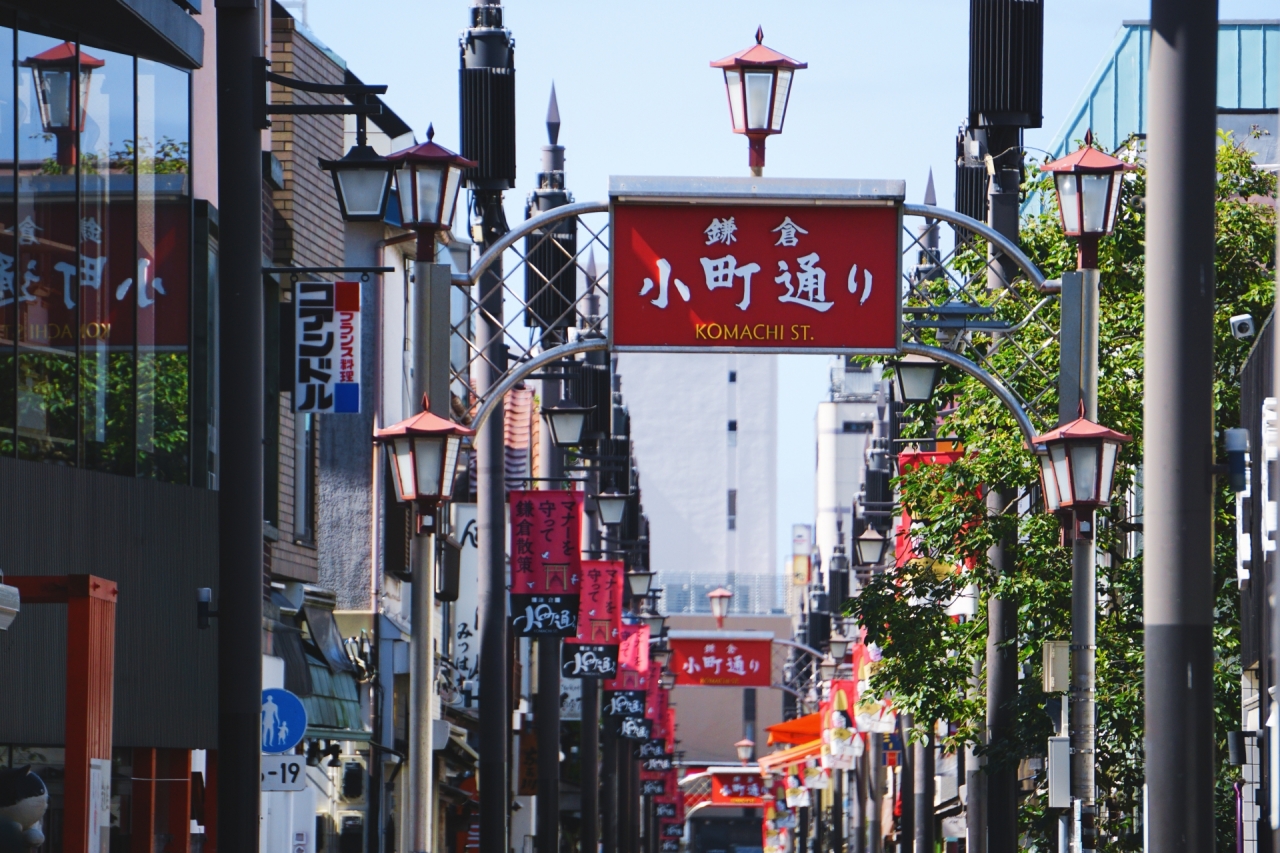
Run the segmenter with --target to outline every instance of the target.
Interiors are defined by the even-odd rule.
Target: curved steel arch
[[[1045,290],[1049,283],[1040,271],[1015,242],[996,231],[988,225],[958,212],[924,204],[904,204],[902,208],[904,214],[939,220],[958,226],[978,234],[997,247],[1016,264],[1026,274],[1033,285],[1039,290]]]
[[[1024,436],[1028,447],[1034,450],[1036,446],[1034,442],[1037,432],[1026,412],[1009,389],[995,377],[972,361],[951,350],[907,341],[900,344],[902,352],[927,357],[957,367],[976,379],[992,391],[1011,412]]]
[[[509,231],[489,248],[471,267],[466,276],[454,275],[452,281],[454,285],[467,286],[475,284],[483,273],[500,257],[503,252],[512,247],[522,238],[548,224],[564,219],[590,213],[606,212],[611,208],[607,202],[582,202],[565,205],[543,212],[522,222],[515,228]]]
[[[527,361],[520,362],[515,368],[509,368],[502,380],[490,388],[484,401],[479,407],[468,428],[478,430],[488,418],[496,402],[501,399],[517,384],[539,369],[562,358],[591,351],[603,350],[608,348],[607,340],[603,338],[592,338],[563,344],[543,351]]]

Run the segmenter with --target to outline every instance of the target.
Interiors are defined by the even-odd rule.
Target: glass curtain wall
[[[184,484],[190,479],[190,285],[192,277],[192,204],[190,194],[190,77],[185,71],[91,46],[0,26],[0,81],[0,454]]]

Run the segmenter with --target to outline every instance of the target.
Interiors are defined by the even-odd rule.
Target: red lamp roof
[[[444,435],[473,436],[475,431],[457,423],[437,416],[425,410],[427,402],[424,396],[424,411],[389,427],[374,430],[374,439],[391,438],[404,435]]]
[[[1132,437],[1091,421],[1082,415],[1078,419],[1056,428],[1045,434],[1034,438],[1032,443],[1041,444],[1057,441],[1078,439],[1091,440],[1110,440],[1122,442],[1132,441]]]
[[[1137,166],[1118,159],[1092,147],[1092,135],[1090,131],[1086,135],[1086,144],[1075,152],[1041,166],[1041,172],[1074,172],[1099,173],[1134,170]]]
[[[23,65],[38,64],[49,65],[67,63],[74,63],[76,59],[76,49],[74,44],[67,41],[24,60]],[[80,65],[89,68],[99,68],[105,64],[104,60],[92,56],[82,51],[80,55]]]
[[[711,67],[719,68],[736,67],[774,67],[800,69],[807,68],[807,64],[790,58],[764,45],[762,28],[758,28],[756,35],[756,44],[748,48],[724,58],[710,63]]]
[[[434,132],[433,126],[429,126],[427,136],[427,142],[396,152],[388,156],[387,160],[395,162],[446,163],[466,168],[473,168],[479,165],[476,161],[472,161],[433,142]]]

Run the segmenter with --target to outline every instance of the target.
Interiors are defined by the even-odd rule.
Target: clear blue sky
[[[579,201],[605,199],[610,174],[693,175],[746,175],[746,140],[731,133],[722,79],[707,63],[750,45],[757,25],[763,26],[766,45],[810,64],[794,82],[784,133],[769,140],[767,176],[905,178],[909,201],[920,201],[929,168],[934,170],[939,204],[953,203],[954,136],[967,110],[968,3],[963,0],[644,0],[508,0],[505,21],[516,38],[518,188],[507,196],[508,219],[518,222],[537,168],[549,90],[555,81],[562,120],[560,142],[567,147],[567,182]],[[309,0],[309,25],[365,82],[389,84],[386,100],[423,138],[428,122],[434,123],[438,143],[458,147],[457,37],[468,21],[469,0]],[[1150,3],[1139,0],[1051,0],[1045,5],[1044,128],[1026,133],[1026,145],[1046,147],[1124,20],[1148,18]],[[783,356],[780,361],[778,554],[789,549],[789,524],[813,519],[814,407],[827,393],[826,357]],[[1275,0],[1220,0],[1221,18],[1277,18]]]

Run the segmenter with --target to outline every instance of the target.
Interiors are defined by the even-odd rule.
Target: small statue
[[[40,777],[30,771],[30,765],[14,768],[0,768],[0,853],[24,853],[43,844],[45,840],[41,824],[48,805],[48,791]]]

